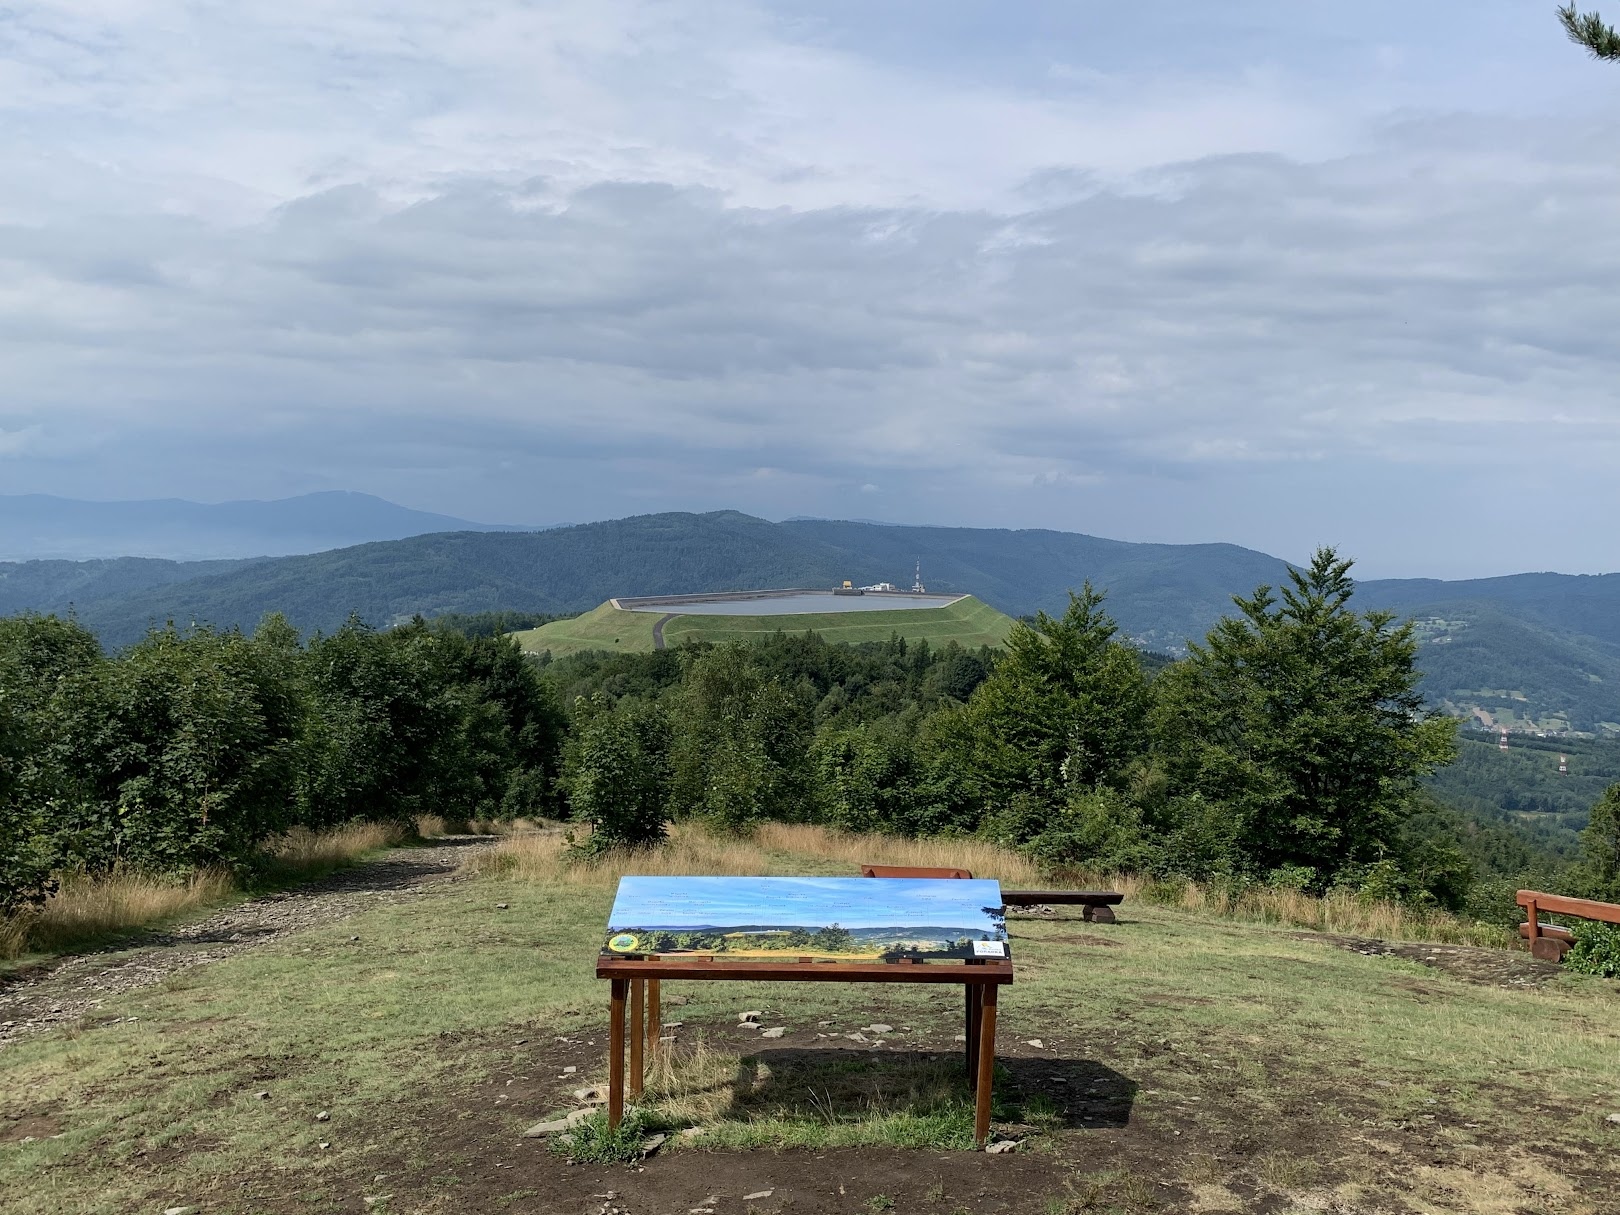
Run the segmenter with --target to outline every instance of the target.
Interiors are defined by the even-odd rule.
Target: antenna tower
[[[916,594],[921,594],[925,593],[925,588],[921,580],[920,571],[920,557],[916,565],[916,570],[912,592]]]

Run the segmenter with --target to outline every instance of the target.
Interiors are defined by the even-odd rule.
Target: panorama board
[[[669,877],[631,876],[621,878],[602,950],[603,955],[620,957],[697,955],[740,959],[802,958],[854,962],[1010,957],[998,881],[963,879],[777,877]]]

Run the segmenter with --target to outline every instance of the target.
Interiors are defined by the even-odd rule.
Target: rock
[[[509,903],[497,903],[495,908],[503,910],[509,909]]]
[[[1607,1114],[1605,1121],[1615,1124],[1620,1124],[1620,1112]]]
[[[256,1098],[262,1100],[268,1100],[271,1094],[267,1091],[261,1091],[255,1094]]]
[[[756,1010],[738,1012],[738,1018],[739,1022],[758,1022],[762,1016],[762,1011]]]
[[[778,1026],[763,1030],[760,1036],[763,1038],[780,1038],[787,1032],[785,1027]]]
[[[1040,1049],[1044,1049],[1044,1042],[1040,1039],[1027,1040],[1027,1045]]]
[[[352,942],[359,941],[360,937],[357,935],[353,935],[348,939]]]
[[[1003,1154],[1016,1150],[1019,1145],[1018,1141],[1010,1140],[1000,1140],[987,1145],[984,1151],[989,1154]]]
[[[193,1206],[186,1205],[168,1208],[164,1211],[164,1215],[189,1215],[196,1210]]]
[[[768,1189],[748,1194],[743,1196],[743,1201],[750,1201],[761,1200],[769,1198],[773,1195],[775,1189]]]
[[[328,1122],[330,1119],[330,1111],[322,1110],[315,1115],[315,1121],[322,1123]]]
[[[542,1137],[567,1130],[579,1125],[594,1115],[596,1111],[592,1109],[574,1110],[562,1118],[536,1124],[523,1132],[523,1137]]]
[[[684,1026],[684,1020],[675,1020],[662,1023],[664,1028],[669,1029],[679,1028]]]
[[[843,1035],[847,1040],[861,1042],[866,1042],[870,1040],[864,1034],[860,1032]]]
[[[893,1032],[893,1027],[887,1024],[876,1023],[863,1027],[864,1032],[879,1035],[885,1035]]]
[[[328,1150],[331,1146],[330,1142],[326,1141],[322,1141],[318,1144],[319,1150]]]
[[[641,1149],[643,1156],[651,1155],[668,1140],[668,1136],[662,1132],[645,1137],[642,1143]]]
[[[953,1042],[966,1042],[967,1038],[965,1034],[960,1034],[953,1037]]]
[[[574,1090],[573,1095],[576,1100],[585,1101],[598,1101],[601,1099],[598,1089],[588,1087]]]
[[[571,1075],[577,1072],[577,1066],[565,1066],[562,1070],[562,1075]]]
[[[741,1030],[747,1030],[751,1029],[756,1030],[763,1028],[758,1021],[744,1021],[738,1023],[737,1028]]]
[[[704,1133],[703,1128],[691,1127],[679,1131],[676,1136],[677,1142],[686,1143],[701,1137]]]

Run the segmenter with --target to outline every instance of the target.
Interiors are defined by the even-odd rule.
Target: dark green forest
[[[1179,655],[1230,609],[1232,596],[1286,578],[1284,561],[1236,546],[1135,544],[1058,531],[912,527],[816,520],[773,523],[734,512],[653,515],[526,533],[438,533],[305,555],[243,562],[182,563],[144,560],[0,563],[0,613],[75,611],[108,647],[127,645],[166,620],[251,630],[267,612],[280,612],[300,631],[333,631],[354,614],[382,628],[425,617],[516,609],[541,616],[587,612],[610,597],[887,580],[905,583],[918,560],[933,589],[971,593],[1010,615],[1063,611],[1068,589],[1086,581],[1109,588],[1109,608],[1123,635],[1139,646]],[[1620,576],[1525,575],[1457,582],[1417,579],[1363,582],[1360,604],[1418,619],[1425,697],[1455,715],[1510,710],[1514,728],[1620,733]]]
[[[579,847],[654,846],[670,821],[700,820],[730,832],[773,818],[906,835],[979,836],[1024,851],[1052,871],[1122,871],[1355,893],[1505,919],[1515,881],[1586,893],[1609,891],[1588,812],[1620,778],[1612,748],[1594,742],[1571,746],[1572,774],[1556,776],[1556,745],[1517,740],[1507,757],[1427,708],[1419,686],[1420,634],[1388,611],[1361,611],[1348,563],[1324,550],[1309,567],[1245,596],[1178,660],[1144,654],[1118,630],[1103,596],[1087,585],[1056,615],[1038,612],[1019,623],[1002,652],[906,644],[831,645],[812,633],[636,654],[528,658],[502,633],[543,621],[539,613],[458,614],[375,631],[355,618],[306,638],[278,615],[253,630],[163,627],[112,653],[75,619],[24,614],[0,621],[0,897],[10,907],[49,896],[53,872],[250,864],[256,848],[276,832],[367,819],[551,816],[591,825]]]

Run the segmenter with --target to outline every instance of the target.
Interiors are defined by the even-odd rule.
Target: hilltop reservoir
[[[764,616],[932,609],[948,607],[968,597],[964,595],[921,594],[903,591],[774,590],[657,597],[618,598],[608,601],[621,610],[683,615]]]
[[[673,647],[687,641],[716,643],[767,637],[775,633],[814,632],[831,642],[882,642],[894,636],[938,646],[954,641],[966,649],[1001,648],[1014,621],[973,596],[845,587],[839,590],[765,590],[615,598],[580,616],[512,634],[526,652],[561,657],[589,651],[646,652]]]

